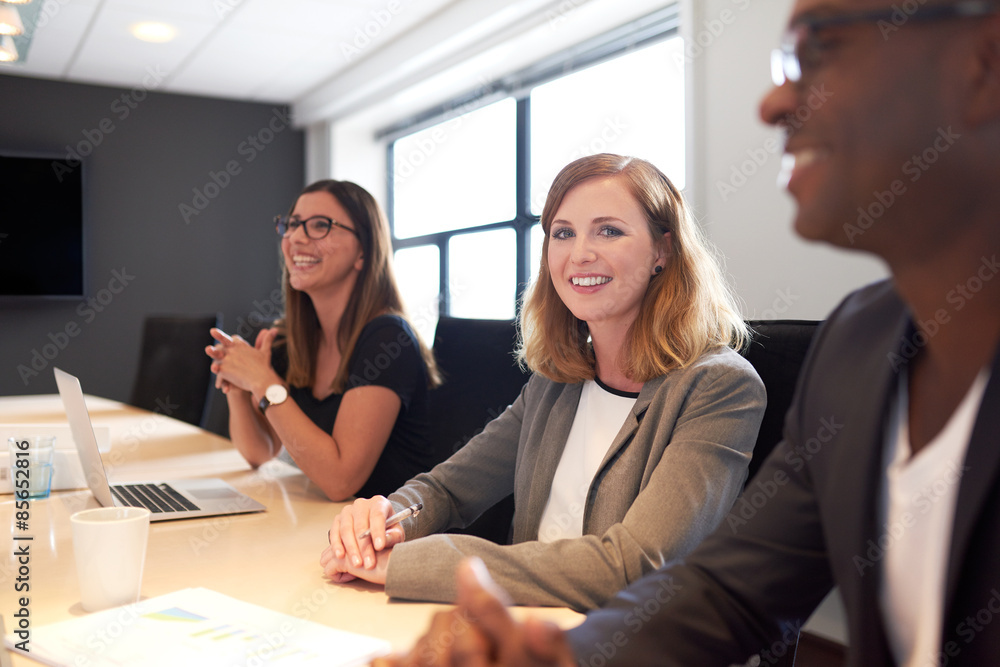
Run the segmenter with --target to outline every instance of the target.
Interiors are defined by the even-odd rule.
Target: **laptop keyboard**
[[[162,483],[160,484],[125,484],[112,486],[111,491],[118,500],[130,507],[144,507],[155,513],[201,510],[168,484]]]

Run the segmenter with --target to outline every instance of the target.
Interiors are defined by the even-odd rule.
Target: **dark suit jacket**
[[[907,309],[888,281],[858,291],[843,302],[819,333],[803,369],[795,399],[786,418],[784,439],[738,501],[728,519],[682,564],[661,569],[626,589],[569,635],[582,664],[725,666],[764,650],[764,657],[783,654],[803,622],[835,583],[844,599],[850,639],[849,664],[867,667],[893,664],[878,603],[882,548],[892,536],[881,522],[878,501],[883,466],[884,424],[899,369],[925,341],[913,328]],[[952,667],[1000,664],[1000,386],[1000,359],[997,355],[974,426],[959,487],[946,583],[942,656],[927,656],[925,663]]]

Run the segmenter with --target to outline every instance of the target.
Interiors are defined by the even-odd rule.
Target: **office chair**
[[[767,404],[749,467],[748,482],[754,477],[766,457],[781,440],[784,420],[796,388],[799,373],[813,338],[821,322],[809,320],[748,320],[747,324],[753,331],[751,342],[741,353],[754,367],[764,384],[767,394]]]
[[[747,483],[751,482],[766,458],[781,440],[785,417],[796,389],[798,376],[812,341],[821,322],[809,320],[748,320],[747,324],[752,330],[751,342],[741,353],[754,367],[764,384],[767,395],[767,403],[749,467]],[[769,663],[775,667],[793,667],[799,650],[800,633],[795,633],[795,643],[772,645]],[[777,655],[776,649],[783,650],[782,656]]]
[[[129,401],[131,405],[157,412],[201,427],[209,412],[212,383],[209,359],[203,349],[214,342],[209,332],[210,327],[221,326],[221,313],[209,315],[187,316],[147,316],[144,321],[139,365]]]
[[[530,374],[520,369],[513,355],[516,343],[516,330],[514,321],[467,319],[442,316],[437,323],[433,352],[445,382],[432,391],[430,397],[430,442],[438,448],[439,460],[446,458],[463,446],[490,421],[501,414],[517,397]],[[467,528],[451,532],[476,535],[503,545],[508,542],[514,507],[512,494],[486,512]]]

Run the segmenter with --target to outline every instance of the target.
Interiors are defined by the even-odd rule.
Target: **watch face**
[[[278,404],[284,401],[287,397],[287,389],[282,385],[275,384],[268,387],[265,392],[265,396],[270,404]]]

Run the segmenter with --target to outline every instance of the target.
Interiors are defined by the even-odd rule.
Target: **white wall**
[[[780,133],[764,125],[757,115],[758,102],[769,86],[769,53],[779,40],[793,0],[682,0],[688,88],[688,195],[696,215],[725,258],[730,278],[743,301],[746,317],[822,319],[848,291],[887,274],[875,259],[800,241],[791,230],[793,201],[775,185],[780,161]],[[386,89],[382,101],[334,121],[329,135],[333,143],[329,164],[331,176],[359,181],[383,202],[386,193],[385,146],[372,136],[378,128],[437,102],[478,80],[481,84],[524,66],[526,59],[542,55],[670,3],[659,0],[564,0],[544,6],[532,2],[534,14],[526,10],[520,24],[503,23],[503,30],[512,35],[506,44],[468,47],[466,58],[447,57],[463,62],[451,72],[429,67],[427,81],[412,80],[409,88],[396,84]],[[442,24],[430,21],[426,28],[431,35],[442,32]],[[350,72],[353,81],[364,74],[365,62]],[[307,114],[316,107],[305,102],[302,107]],[[455,10],[441,21],[463,14]],[[323,132],[309,133],[322,141]],[[511,8],[525,3],[507,2]]]
[[[693,19],[685,23],[689,45],[690,69],[695,87],[693,103],[694,140],[692,155],[694,203],[707,232],[727,257],[727,267],[736,289],[745,302],[747,317],[822,319],[849,290],[887,275],[883,265],[872,258],[800,240],[790,229],[794,202],[775,185],[782,155],[768,150],[781,145],[781,133],[764,125],[757,114],[759,100],[770,87],[769,53],[779,40],[793,2],[789,0],[691,0]]]

